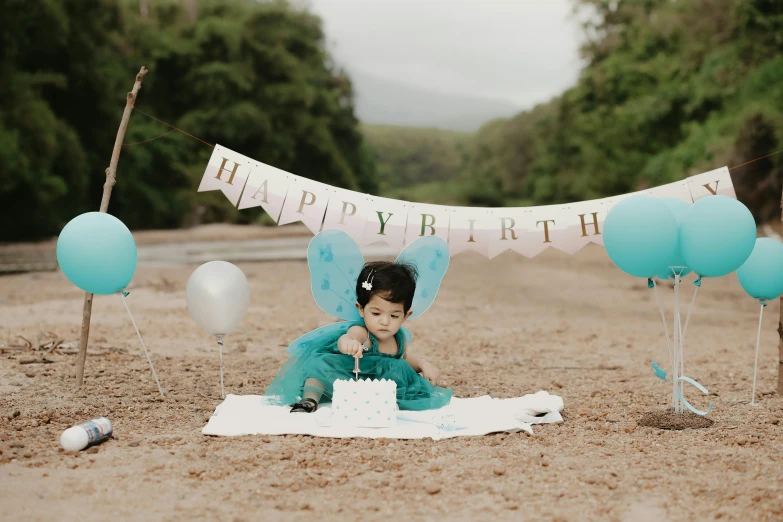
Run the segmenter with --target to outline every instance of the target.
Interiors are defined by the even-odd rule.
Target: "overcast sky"
[[[441,92],[475,95],[509,100],[524,109],[548,99],[574,84],[580,68],[578,53],[580,29],[571,15],[571,0],[311,0],[310,9],[322,17],[330,52],[338,63],[350,71],[356,69],[379,76]]]

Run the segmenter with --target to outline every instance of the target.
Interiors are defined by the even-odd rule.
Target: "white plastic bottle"
[[[90,445],[98,443],[110,437],[113,431],[111,422],[105,417],[100,417],[69,428],[62,433],[60,440],[61,446],[67,451],[78,451],[83,449]]]

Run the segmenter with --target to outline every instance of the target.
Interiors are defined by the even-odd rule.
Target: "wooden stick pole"
[[[115,141],[109,167],[105,170],[106,176],[100,208],[100,212],[107,212],[112,189],[116,180],[116,170],[126,131],[138,92],[141,87],[144,78],[148,71],[143,65],[135,78],[132,91],[127,94],[126,105]],[[85,292],[79,350],[77,358],[77,367],[76,380],[78,388],[82,386],[86,359],[93,297],[93,293]]]
[[[781,310],[780,312],[778,334],[779,332],[779,362],[778,385],[777,390],[779,395],[783,396],[783,296],[781,296],[780,301],[780,306]]]
[[[779,326],[778,330],[779,336],[779,355],[778,378],[778,383],[777,390],[779,395],[783,395],[783,296],[780,297],[780,305]],[[781,199],[781,233],[783,236],[783,193]]]

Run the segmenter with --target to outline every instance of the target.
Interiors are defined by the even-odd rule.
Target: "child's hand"
[[[437,385],[441,373],[439,369],[433,365],[429,363],[423,363],[422,366],[422,376],[429,381],[432,385]]]
[[[356,357],[361,358],[364,350],[362,344],[358,341],[354,339],[350,338],[341,339],[341,340],[338,344],[338,349],[341,353],[352,356]]]

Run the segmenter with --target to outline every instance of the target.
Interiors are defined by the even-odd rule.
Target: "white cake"
[[[397,409],[396,396],[396,382],[392,380],[345,380],[339,379],[334,382],[332,402],[332,425],[339,425],[357,427],[386,428],[395,426]]]

